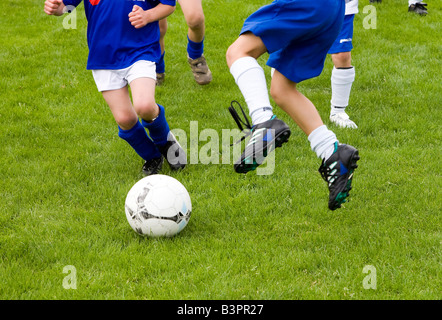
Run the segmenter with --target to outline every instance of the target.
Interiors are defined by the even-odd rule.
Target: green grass
[[[328,190],[317,171],[319,164],[305,136],[281,110],[275,108],[277,115],[291,125],[293,135],[288,143],[276,151],[276,169],[272,175],[235,174],[231,164],[193,164],[177,174],[165,166],[163,172],[181,180],[191,195],[193,211],[189,225],[177,237],[170,239],[152,239],[139,237],[126,222],[124,200],[131,186],[141,178],[142,161],[117,135],[117,128],[110,112],[95,86],[91,73],[85,69],[87,55],[85,19],[81,5],[76,30],[62,29],[62,18],[46,17],[41,0],[5,0],[0,2],[0,155],[0,299],[407,299],[441,299],[442,276],[441,267],[441,122],[441,4],[430,0],[428,17],[421,17],[408,13],[405,1],[395,0],[377,5],[377,30],[364,30],[362,9],[369,1],[362,0],[355,24],[353,59],[357,74],[348,111],[359,126],[358,130],[339,129],[328,122],[331,65],[329,57],[322,76],[299,84],[300,90],[313,101],[327,125],[336,133],[340,141],[356,146],[361,154],[350,202],[335,212],[327,210]],[[232,99],[243,100],[225,63],[225,50],[236,38],[245,18],[268,0],[226,1],[204,0],[207,27],[205,53],[214,76],[214,82],[201,88],[193,80],[186,61],[186,25],[179,9],[170,17],[166,45],[167,72],[165,85],[157,89],[157,101],[166,106],[170,127],[183,129],[190,138],[190,121],[198,121],[198,130],[213,129],[219,131],[236,127],[227,110]],[[63,288],[64,267],[71,265],[77,269],[77,290]],[[363,289],[364,269],[368,265],[376,267],[377,289]],[[208,143],[200,140],[199,149]],[[266,57],[259,60],[264,67]]]

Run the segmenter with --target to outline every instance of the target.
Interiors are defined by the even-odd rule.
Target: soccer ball
[[[191,199],[185,187],[176,179],[166,175],[158,174],[145,177],[134,184],[128,193],[125,202],[125,211],[127,220],[134,231],[141,235],[152,237],[171,237],[182,231],[189,221],[191,213]]]

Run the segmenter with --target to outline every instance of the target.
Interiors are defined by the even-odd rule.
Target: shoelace
[[[244,135],[241,139],[234,143],[229,146],[231,146],[235,145],[241,142],[246,138],[252,133],[252,128],[253,128],[248,119],[241,105],[238,101],[234,100],[231,103],[230,107],[228,109],[238,127],[244,134]],[[244,120],[242,119],[236,110],[233,104],[237,104],[241,110]],[[243,126],[247,127],[246,128],[245,130]]]

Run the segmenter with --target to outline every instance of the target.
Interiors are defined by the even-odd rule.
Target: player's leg
[[[272,79],[270,92],[276,104],[287,113],[306,135],[309,136],[317,129],[323,126],[325,127],[323,122],[316,108],[312,102],[296,89],[297,84],[284,76],[277,70],[275,70]],[[321,159],[326,159],[334,152],[334,144],[337,140],[335,134],[331,131],[327,129],[326,133],[322,135],[321,139],[314,141],[313,149]]]
[[[241,85],[241,78],[250,72],[251,58],[255,59],[267,51],[271,54],[266,64],[275,69],[270,90],[274,100],[300,127],[306,134],[314,152],[323,160],[319,170],[329,186],[329,207],[332,211],[340,207],[346,199],[351,188],[351,183],[356,162],[359,158],[357,150],[350,146],[338,143],[335,134],[324,125],[314,105],[296,89],[296,83],[318,76],[322,71],[327,51],[331,45],[330,38],[336,38],[341,28],[344,15],[344,2],[322,1],[307,4],[315,7],[316,16],[302,16],[299,9],[300,3],[289,1],[274,2],[263,7],[248,18],[245,22],[240,37],[229,49],[226,56],[230,70],[245,97],[248,91],[247,85]],[[255,133],[257,127],[263,126],[274,117],[255,126]],[[310,39],[312,28],[316,28],[318,32]],[[257,112],[269,111],[258,105]],[[276,19],[275,13],[279,14],[280,24]],[[237,62],[239,66],[248,64],[248,67],[236,67]],[[252,83],[257,84],[257,80],[249,79]],[[263,135],[263,140],[267,139],[268,135]],[[252,34],[246,32],[251,30]]]
[[[133,106],[135,111],[142,120],[149,122],[158,117],[160,113],[160,109],[155,100],[155,80],[151,78],[142,77],[130,81],[131,92],[132,94]],[[167,141],[167,136],[163,138]]]
[[[331,47],[328,52],[331,56],[334,66],[332,71],[331,80],[332,95],[331,100],[330,120],[338,126],[348,128],[357,128],[357,126],[350,118],[346,112],[349,102],[352,85],[355,79],[355,69],[352,65],[351,57],[353,30],[354,15],[346,15],[342,27],[338,36]]]
[[[203,42],[205,35],[205,18],[202,6],[202,0],[178,0],[179,3],[187,24],[188,26],[188,37],[191,41],[195,43],[199,43]],[[201,56],[203,48],[200,48],[201,52],[200,56]]]
[[[272,107],[270,103],[265,75],[262,67],[258,64],[257,59],[268,50],[260,38],[249,32],[240,36],[228,49],[226,53],[226,59],[228,67],[235,81],[244,97],[247,104],[253,126],[268,120],[273,116]]]
[[[127,77],[131,87],[134,110],[142,120],[141,121],[142,125],[149,131],[149,134],[157,148],[168,162],[171,168],[175,170],[184,168],[186,161],[186,156],[184,151],[179,144],[170,130],[169,125],[166,119],[165,111],[164,107],[156,103],[155,98],[155,67],[153,63],[141,61],[133,65]]]
[[[202,6],[202,0],[179,0],[179,3],[183,12],[188,28],[188,32],[187,36],[188,40],[187,51],[188,57],[188,61],[194,75],[195,80],[197,83],[202,85],[210,83],[212,79],[212,74],[207,64],[204,54],[205,24],[205,18]]]
[[[279,147],[288,140],[291,132],[288,126],[281,120],[276,118],[273,113],[269,98],[266,80],[263,69],[258,63],[256,59],[267,51],[266,47],[260,38],[249,32],[241,35],[228,49],[226,55],[227,64],[234,79],[241,91],[247,104],[252,121],[252,135],[239,160],[236,161],[234,167],[236,172],[241,173],[245,173],[255,169],[258,165],[262,164],[265,158],[275,147]]]
[[[338,126],[346,128],[357,128],[357,126],[350,118],[346,112],[349,102],[352,85],[355,79],[355,69],[351,64],[351,52],[341,52],[331,55],[334,66],[331,77],[331,84],[332,92],[330,116],[330,120]]]
[[[328,183],[329,191],[329,208],[332,210],[339,208],[346,200],[351,189],[353,171],[357,167],[356,163],[359,158],[358,152],[354,147],[344,144],[339,144],[335,134],[324,125],[313,103],[296,89],[296,83],[288,79],[277,70],[275,70],[272,80],[271,89],[271,94],[276,103],[295,121],[308,137],[312,149],[322,161],[319,171],[324,179]]]
[[[165,77],[165,36],[167,32],[167,26],[168,28],[167,19],[165,18],[159,21],[160,35],[160,41],[159,39],[161,50],[161,56],[159,61],[156,66],[156,85],[160,86],[164,83]]]
[[[122,88],[114,90],[107,90],[102,92],[103,97],[107,103],[111,111],[118,126],[119,133],[119,137],[126,141],[136,152],[139,156],[145,160],[143,167],[144,174],[148,175],[158,173],[161,168],[163,161],[162,155],[156,147],[152,140],[148,136],[145,129],[139,121],[137,113],[135,112],[130,99],[128,89],[126,86]]]

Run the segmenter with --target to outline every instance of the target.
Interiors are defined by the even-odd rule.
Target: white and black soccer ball
[[[185,228],[190,218],[192,208],[191,205],[191,200],[187,190],[179,181],[172,177],[160,174],[156,174],[145,177],[134,184],[128,193],[125,202],[125,211],[128,222],[134,231],[141,235],[152,237],[171,237],[177,234]]]

